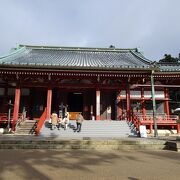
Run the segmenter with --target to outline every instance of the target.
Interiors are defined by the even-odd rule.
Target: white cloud
[[[180,0],[127,0],[85,0],[87,1],[79,0],[55,0],[51,1],[47,0],[33,0],[29,1],[21,0],[0,0],[0,25],[1,29],[0,38],[0,53],[8,52],[7,51],[18,43],[33,44],[37,45],[42,44],[48,45],[71,46],[103,47],[107,47],[112,44],[120,48],[126,48],[139,47],[143,50],[146,57],[154,60],[162,58],[165,53],[169,53],[176,57],[180,51],[180,24],[177,22],[180,17],[180,13],[179,9],[180,5]]]

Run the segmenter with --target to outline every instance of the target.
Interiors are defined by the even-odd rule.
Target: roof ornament
[[[115,46],[114,45],[110,45],[109,48],[115,49]]]
[[[154,62],[151,62],[151,64],[153,67],[157,67],[158,66],[156,61],[152,61]]]
[[[156,64],[158,62],[154,61],[150,64]]]

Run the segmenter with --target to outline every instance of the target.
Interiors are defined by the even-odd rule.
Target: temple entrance
[[[30,113],[29,111],[30,115],[30,119],[39,119],[44,111],[45,107],[46,107],[47,99],[47,93],[46,89],[35,88],[31,88],[33,89],[30,89],[30,98],[29,107]]]
[[[70,114],[69,118],[72,119],[76,119],[76,117],[79,112],[83,112],[83,93],[77,92],[70,92],[69,91],[67,100],[68,104],[68,106],[69,116]]]
[[[115,112],[117,111],[116,108],[116,93],[112,91],[105,91],[105,90],[103,91],[102,89],[101,94],[101,98],[100,111],[101,119],[104,120],[116,120],[116,116]]]
[[[70,92],[69,94],[68,92],[68,108],[70,112],[83,112],[83,93],[77,92],[78,93],[74,92]]]

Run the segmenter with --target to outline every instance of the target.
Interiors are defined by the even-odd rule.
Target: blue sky
[[[171,54],[176,58],[180,52],[180,0],[0,0],[0,54],[2,55],[7,53],[10,49],[18,44],[43,45],[65,46],[108,47],[112,44],[117,48],[131,48],[138,47],[146,57],[152,60],[157,60],[162,59],[165,53]]]

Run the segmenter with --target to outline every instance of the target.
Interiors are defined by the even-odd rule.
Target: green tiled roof
[[[67,47],[61,47],[41,46],[37,46],[19,45],[14,51],[7,55],[0,58],[0,67],[4,66],[13,67],[21,67],[46,68],[73,69],[100,69],[98,70],[104,69],[109,70],[109,69],[113,70],[132,69],[138,69],[149,70],[155,68],[151,61],[147,59],[136,49],[128,49],[106,48],[89,48]]]
[[[160,70],[160,71],[165,72],[180,72],[180,62],[179,61],[176,63],[172,63],[164,62],[160,62],[158,63]]]

